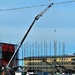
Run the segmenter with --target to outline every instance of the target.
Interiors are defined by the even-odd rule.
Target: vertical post
[[[45,48],[46,44],[46,41],[44,41],[44,61],[46,59],[45,56],[46,56],[45,53],[46,51],[45,50],[46,46]],[[46,68],[46,67],[44,67],[44,71]],[[43,65],[45,66],[45,64]]]
[[[66,43],[62,42],[62,52],[64,56],[65,54],[65,44]]]
[[[46,56],[46,52],[45,54],[46,50],[46,41],[44,41],[44,57]]]
[[[60,55],[60,41],[59,43],[59,57]]]
[[[26,57],[28,57],[28,41],[26,44]],[[27,71],[28,69],[30,67],[27,67]],[[28,61],[27,62],[28,64]]]
[[[57,41],[54,41],[54,54],[55,58],[54,59],[54,64],[56,68],[56,58],[57,48]],[[54,73],[56,73],[56,69],[55,69]]]
[[[23,65],[23,59],[24,61],[23,54],[23,43],[22,45],[22,59],[21,57],[22,61],[22,67]]]
[[[38,59],[37,58],[38,54],[37,47],[37,41],[35,41],[35,45],[36,57],[37,61]],[[36,71],[37,69],[37,67],[38,63],[36,66]],[[37,63],[37,62],[36,61],[36,63]]]
[[[51,41],[50,44],[50,61],[52,62],[51,53]],[[54,69],[52,67],[52,69],[50,71]],[[52,64],[52,63],[51,63],[51,64]]]
[[[48,55],[47,46],[47,42],[46,44],[46,59]]]
[[[63,62],[64,64],[64,60],[65,58],[64,59],[65,51],[65,44],[66,43],[62,42],[62,66],[64,66]],[[63,72],[63,67],[62,70]]]
[[[41,44],[41,57],[43,52],[42,51],[42,41]]]
[[[50,58],[51,56],[51,41],[50,43]]]
[[[47,47],[47,42],[46,44],[46,63],[47,61],[48,52]],[[48,66],[46,64],[46,68],[48,72]]]
[[[40,66],[39,57],[39,43],[38,46],[38,71],[39,69],[39,64]]]
[[[41,44],[41,58],[42,56],[42,52],[43,54],[42,49],[42,41]],[[44,65],[42,63],[42,59],[41,61],[41,65]],[[41,66],[41,70],[42,72],[42,68]]]
[[[30,67],[30,71],[31,69],[31,43],[30,46],[30,66],[29,64]]]
[[[26,57],[26,50],[25,52],[26,48],[26,43],[24,43],[24,57]],[[25,61],[24,59],[24,63],[25,69],[26,71]]]
[[[33,42],[32,45],[32,57],[33,61],[32,61],[34,67],[34,44]],[[34,68],[33,66],[33,71],[34,69]]]

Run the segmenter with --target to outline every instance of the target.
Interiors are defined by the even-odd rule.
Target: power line
[[[64,2],[54,3],[55,4],[63,4],[75,2],[75,0],[71,0],[73,1],[68,1]]]
[[[46,4],[42,5],[32,6],[24,7],[14,8],[4,9],[0,9],[0,11],[5,11],[18,10],[22,9],[33,8],[40,7],[49,5],[51,4]],[[75,2],[75,0],[70,0],[72,1],[67,1],[63,2],[53,3],[54,4],[62,4],[71,3]]]
[[[48,4],[44,4],[46,5],[42,5],[32,6],[25,7],[13,8],[5,9],[1,9],[0,11],[5,11],[16,10],[29,8],[40,7],[50,5]]]

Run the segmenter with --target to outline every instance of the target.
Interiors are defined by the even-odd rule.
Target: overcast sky
[[[64,42],[65,44],[65,46],[66,54],[70,54],[75,53],[75,8],[74,10],[75,6],[75,3],[71,2],[73,3],[62,4],[56,5],[56,4],[51,7],[38,21],[36,21],[32,29],[28,35],[25,41],[25,42],[29,41],[27,42],[34,42],[36,41],[41,42],[45,41],[49,43],[50,42],[52,42],[53,43],[55,39],[58,42]],[[40,7],[28,8],[17,10],[4,11],[0,11],[0,38],[1,42],[9,43],[13,43],[14,44],[20,42],[24,35],[34,19],[36,15],[38,15],[41,11],[47,7],[48,6],[42,6]],[[53,2],[54,3],[62,2],[66,1],[70,1],[68,0],[49,0],[51,1],[47,0],[1,0],[0,3],[0,10],[15,8],[26,7],[42,5],[49,4]],[[56,32],[53,31],[56,30]]]

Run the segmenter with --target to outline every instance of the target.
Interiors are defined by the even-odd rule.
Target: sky
[[[53,45],[54,40],[56,40],[58,44],[60,41],[61,43],[64,42],[65,44],[65,53],[67,54],[71,54],[75,53],[75,18],[74,20],[75,16],[75,11],[74,6],[75,8],[75,2],[71,2],[73,3],[61,4],[54,4],[40,19],[36,21],[33,27],[29,33],[27,37],[24,42],[31,42],[29,43],[37,41],[40,42],[46,41],[47,43],[52,42]],[[0,12],[0,41],[3,42],[7,43],[11,43],[15,44],[21,41],[24,35],[33,21],[36,16],[48,6],[48,5],[45,4],[57,3],[67,1],[74,1],[72,0],[1,0],[0,3],[0,10],[15,8],[26,7],[42,5],[46,5],[47,6],[43,6],[31,8],[26,8],[17,10],[1,11]],[[56,31],[56,32],[54,31],[55,29]]]

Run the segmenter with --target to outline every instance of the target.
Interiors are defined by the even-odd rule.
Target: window
[[[73,65],[75,65],[75,62],[72,62],[74,63],[70,63]]]
[[[75,69],[75,66],[72,68]]]
[[[65,59],[68,60],[68,58]]]
[[[75,61],[75,57],[73,60],[73,58],[70,60]]]
[[[61,61],[61,58],[60,59]]]

